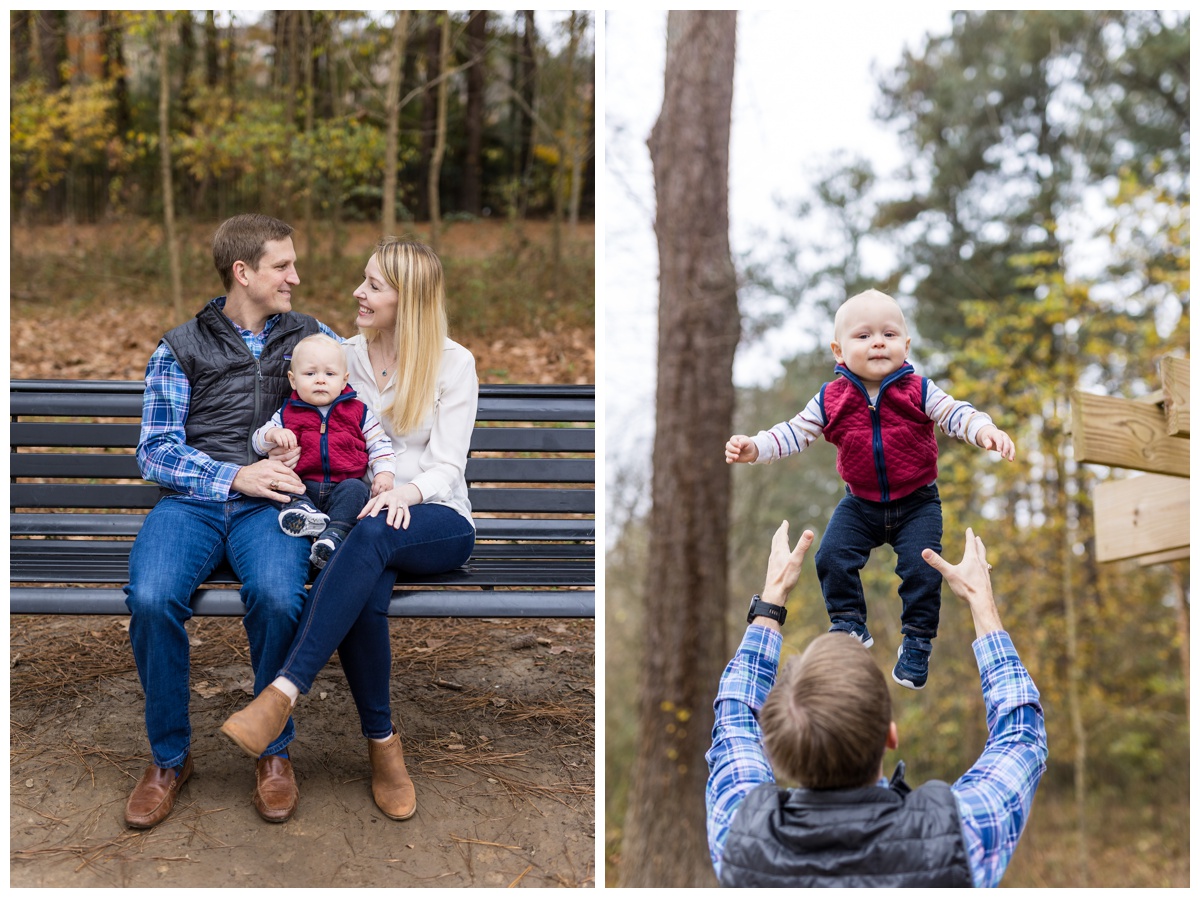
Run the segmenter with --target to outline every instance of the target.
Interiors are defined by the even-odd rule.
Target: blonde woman
[[[435,253],[425,245],[386,237],[366,264],[363,283],[357,290],[359,335],[346,342],[350,379],[359,396],[378,415],[392,441],[396,459],[395,487],[374,491],[357,524],[313,585],[294,641],[276,680],[220,728],[245,751],[257,757],[285,725],[298,695],[309,691],[315,677],[337,650],[360,715],[363,734],[368,740],[374,802],[391,818],[403,821],[415,813],[415,791],[405,768],[401,744],[392,722],[389,699],[391,660],[387,612],[397,572],[425,574],[447,571],[463,565],[472,553],[475,535],[464,472],[477,407],[478,385],[472,353],[448,338],[442,265]]]

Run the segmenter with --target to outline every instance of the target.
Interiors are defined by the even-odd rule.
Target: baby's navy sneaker
[[[344,538],[344,534],[339,530],[330,528],[325,530],[313,544],[309,560],[311,565],[318,569],[323,569],[336,549],[340,546]]]
[[[866,647],[873,645],[873,639],[864,623],[842,619],[833,621],[829,632],[843,632],[859,640]]]
[[[925,686],[928,675],[928,663],[932,647],[931,640],[925,638],[905,635],[898,651],[898,659],[891,674],[895,682],[910,689],[919,690]]]
[[[323,532],[329,521],[328,516],[322,513],[306,499],[294,499],[281,511],[278,519],[281,529],[290,536],[299,537],[317,536]]]

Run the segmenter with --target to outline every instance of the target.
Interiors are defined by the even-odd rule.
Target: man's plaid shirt
[[[973,647],[981,675],[989,736],[980,759],[951,788],[957,800],[973,880],[976,887],[994,887],[1000,882],[1026,823],[1047,756],[1047,743],[1039,694],[1006,632],[997,630],[974,641]],[[716,719],[712,746],[707,755],[710,774],[706,790],[707,820],[710,854],[718,875],[731,822],[744,796],[761,784],[775,782],[772,770],[764,754],[758,715],[777,674],[782,638],[777,630],[751,625],[723,675],[715,702]]]

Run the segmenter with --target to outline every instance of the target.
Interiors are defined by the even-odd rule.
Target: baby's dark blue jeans
[[[898,556],[895,571],[901,580],[899,591],[902,602],[902,634],[932,639],[938,632],[942,576],[920,556],[926,547],[941,554],[942,518],[940,500],[936,484],[930,484],[898,500],[879,502],[862,499],[847,493],[834,511],[815,558],[816,568],[831,621],[846,620],[865,624],[867,611],[860,573],[872,550],[886,543],[892,546]]]

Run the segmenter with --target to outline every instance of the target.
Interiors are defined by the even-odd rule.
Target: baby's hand
[[[276,427],[268,430],[264,436],[266,442],[274,443],[278,447],[282,449],[292,449],[296,448],[298,444],[295,434],[291,431],[285,428]]]
[[[394,488],[394,475],[389,472],[381,472],[374,477],[372,481],[370,494],[372,499],[373,498]]]
[[[993,425],[988,425],[979,431],[977,438],[978,445],[985,450],[993,450],[999,452],[1003,458],[1013,462],[1015,458],[1015,447],[1011,438],[1003,431]]]
[[[751,463],[758,459],[758,449],[752,439],[744,435],[734,435],[728,441],[725,448],[725,456],[727,464],[738,463]]]

